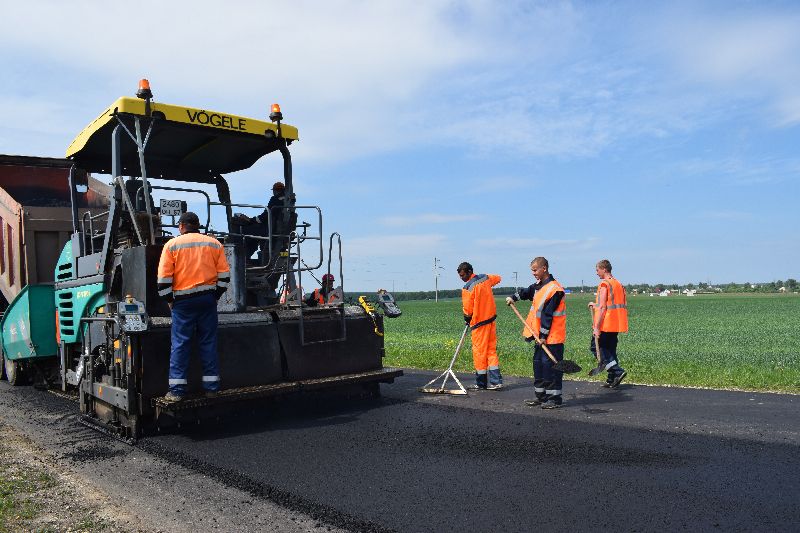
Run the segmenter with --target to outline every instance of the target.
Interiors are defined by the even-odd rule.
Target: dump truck
[[[75,203],[80,216],[92,209],[107,210],[110,187],[88,175],[81,175],[75,195],[71,198],[67,180],[72,162],[65,159],[8,155],[0,155],[0,312],[4,313],[0,325],[0,331],[5,323],[9,333],[3,337],[9,344],[2,349],[3,357],[0,373],[13,384],[24,383],[37,372],[53,374],[52,362],[58,353],[55,337],[55,312],[52,290],[56,263],[61,250],[73,233],[71,204]],[[16,312],[5,313],[6,309],[18,300],[13,310],[28,309],[36,316],[32,321],[26,316],[17,316]],[[17,334],[26,330],[30,333],[24,336]]]
[[[61,167],[69,201],[67,234],[60,232],[52,280],[28,279],[6,310],[1,327],[3,356],[16,369],[35,366],[51,386],[78,392],[81,421],[129,442],[139,437],[145,427],[217,413],[259,398],[333,388],[358,389],[368,394],[379,394],[379,383],[391,383],[403,371],[383,366],[383,316],[341,300],[311,307],[302,302],[302,276],[338,268],[339,291],[343,294],[343,258],[340,234],[323,235],[322,208],[295,202],[290,145],[299,140],[298,128],[284,123],[279,105],[273,105],[268,121],[153,101],[149,84],[143,83],[135,97],[118,98],[73,139],[67,150],[68,169]],[[222,392],[213,398],[202,396],[200,358],[193,356],[189,371],[189,398],[178,402],[167,401],[171,316],[169,307],[157,292],[157,267],[163,245],[176,233],[176,220],[191,201],[200,206],[201,230],[222,242],[232,275],[229,288],[219,301],[218,352]],[[266,205],[233,202],[227,177],[250,167],[265,156],[281,157],[285,194],[281,205],[271,206],[264,235],[249,235],[232,214],[235,209],[267,209]],[[105,205],[86,204],[87,177],[106,176],[109,183]],[[252,259],[244,250],[256,239],[258,254]]]

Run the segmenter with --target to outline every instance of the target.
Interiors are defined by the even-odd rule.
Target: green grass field
[[[631,382],[800,393],[800,297],[793,295],[710,295],[657,297],[633,296],[629,298],[630,332],[620,335],[618,354]],[[404,314],[399,318],[386,320],[386,365],[439,370],[447,366],[464,326],[460,300],[399,302]],[[522,324],[498,297],[498,350],[503,374],[531,377],[531,348],[521,337]],[[576,360],[586,371],[566,377],[570,379],[589,379],[585,373],[595,365],[588,348],[591,337],[591,317],[586,305],[592,296],[586,294],[572,294],[567,297],[567,329],[566,358]],[[459,357],[456,370],[472,372],[471,346],[467,344]],[[519,302],[516,306],[525,317],[530,302]]]

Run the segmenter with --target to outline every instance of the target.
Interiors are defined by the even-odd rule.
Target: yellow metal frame
[[[277,124],[270,122],[213,111],[161,103],[151,102],[151,112],[163,114],[166,120],[200,128],[207,128],[232,132],[236,133],[263,136],[267,130],[271,130],[277,134]],[[85,147],[92,135],[113,120],[117,113],[145,116],[145,100],[131,97],[122,97],[117,100],[82,131],[76,137],[68,147],[66,157],[71,157]],[[286,124],[281,124],[281,136],[286,139],[292,141],[299,139],[298,131],[296,127]]]

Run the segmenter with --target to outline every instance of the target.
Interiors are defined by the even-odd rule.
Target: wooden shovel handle
[[[537,335],[530,327],[518,311],[513,303],[508,304],[528,331],[531,333],[534,339],[537,343],[541,345],[549,359],[554,363],[558,363],[559,362],[552,354],[545,344],[543,344]]]
[[[589,307],[592,318],[592,334],[594,341],[596,351],[595,353],[597,361],[599,366],[601,362],[601,357],[599,343],[599,337],[594,335],[594,316],[595,310],[593,307]]]

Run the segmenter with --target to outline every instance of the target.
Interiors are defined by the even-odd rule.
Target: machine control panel
[[[126,297],[125,301],[117,303],[117,307],[118,313],[122,327],[127,332],[139,332],[147,330],[148,326],[148,317],[143,303],[131,297]]]
[[[378,300],[378,304],[384,312],[384,315],[390,318],[394,318],[399,317],[402,313],[391,294],[384,289],[380,289],[377,293]]]

